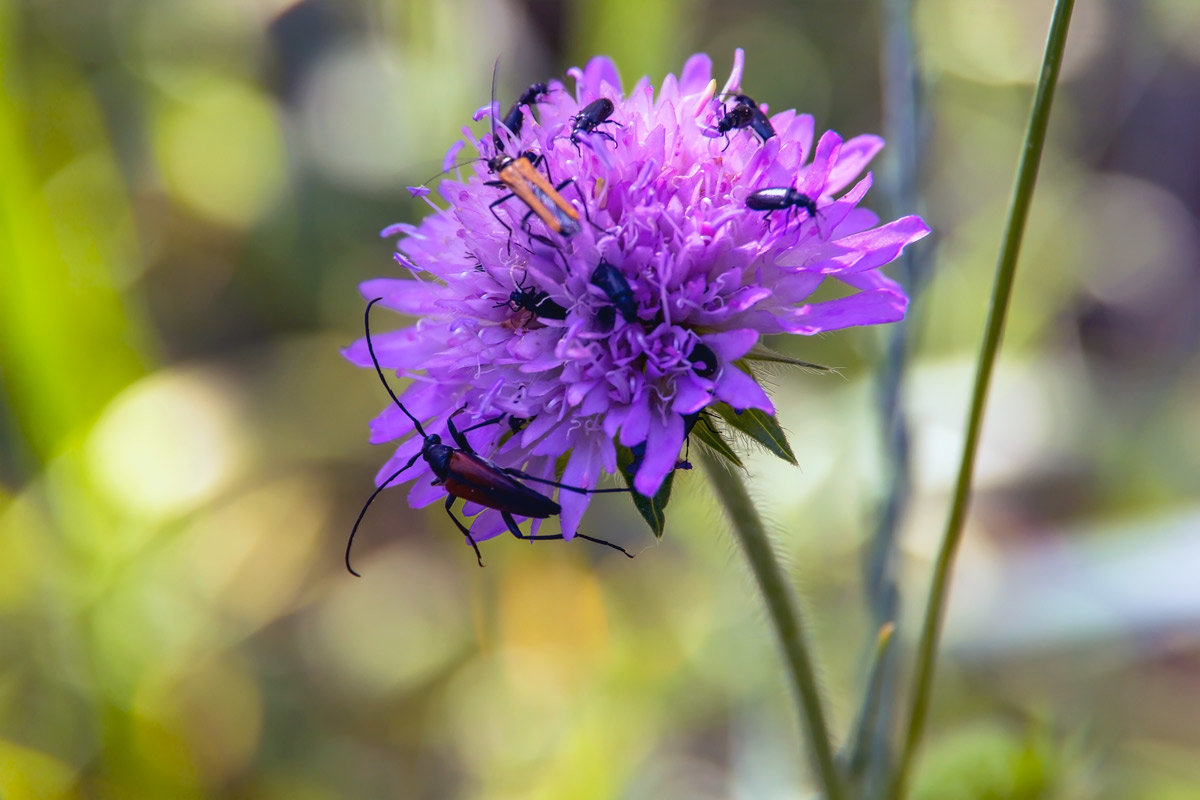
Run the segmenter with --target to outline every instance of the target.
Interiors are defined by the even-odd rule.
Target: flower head
[[[717,403],[774,414],[774,406],[745,363],[762,336],[781,333],[810,334],[902,319],[907,300],[902,289],[878,270],[930,229],[914,215],[880,225],[875,214],[858,206],[872,182],[863,169],[884,144],[876,135],[844,139],[828,131],[814,144],[814,119],[791,110],[754,117],[741,93],[742,52],[738,50],[731,76],[718,94],[707,55],[691,56],[678,79],[668,74],[657,92],[645,77],[625,94],[614,63],[601,56],[570,72],[575,93],[556,82],[516,117],[518,134],[498,125],[481,139],[464,127],[464,141],[480,156],[473,170],[436,187],[443,202],[417,226],[394,224],[383,235],[401,235],[395,259],[412,278],[368,280],[362,294],[417,320],[411,327],[372,337],[380,363],[413,380],[400,398],[429,432],[443,433],[449,415],[463,408],[462,426],[502,414],[527,424],[482,426],[468,435],[474,448],[499,464],[575,486],[593,488],[603,474],[617,472],[618,445],[635,450],[633,487],[652,497],[675,466],[694,416]],[[577,221],[541,189],[531,206],[495,184],[493,169],[522,160],[552,178]],[[380,482],[421,450],[410,419],[391,405],[371,425],[372,443],[407,437],[380,473]],[[587,494],[560,492],[562,534],[572,537],[589,500]],[[446,494],[429,482],[429,467],[418,458],[409,502],[422,507]],[[472,537],[483,540],[506,529],[498,511],[486,510],[472,524]],[[584,109],[604,97],[613,103],[611,115],[593,126]],[[844,287],[837,299],[809,300],[818,287],[831,279]],[[345,351],[353,363],[371,366],[364,341]],[[550,217],[531,213],[540,202]],[[490,105],[476,119],[495,115]],[[452,164],[462,141],[446,157]],[[468,502],[466,515],[482,509]]]

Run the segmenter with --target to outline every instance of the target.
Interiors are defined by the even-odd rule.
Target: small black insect
[[[815,200],[809,196],[792,187],[772,187],[758,190],[750,194],[746,199],[747,208],[758,211],[766,211],[765,219],[769,219],[771,214],[777,210],[784,210],[789,220],[792,213],[797,209],[804,209],[810,218],[816,219],[819,213]]]
[[[536,104],[550,92],[548,85],[543,82],[531,84],[513,104],[503,118],[502,123],[515,137],[519,138],[523,125],[524,116],[523,107],[532,106]],[[497,150],[503,149],[499,136],[494,134],[493,140]]]
[[[693,370],[699,377],[708,378],[716,374],[719,366],[716,354],[710,347],[701,342],[697,342],[690,353],[688,358]]]
[[[724,137],[726,143],[723,151],[728,148],[730,142],[729,131],[749,127],[753,118],[753,109],[741,104],[737,104],[727,113],[722,106],[722,115],[718,120],[715,127],[716,132]]]
[[[756,101],[746,95],[738,94],[733,96],[738,105],[750,108],[752,112],[749,126],[754,133],[764,142],[776,135],[775,131],[768,118]]]
[[[436,476],[436,480],[447,492],[445,507],[447,513],[475,551],[479,565],[483,566],[481,553],[468,528],[454,514],[452,508],[455,499],[461,499],[500,511],[509,531],[517,538],[527,540],[543,540],[564,539],[563,534],[545,535],[523,534],[513,515],[543,519],[562,513],[560,504],[519,482],[516,478],[541,483],[583,494],[625,492],[629,489],[587,489],[533,476],[517,469],[501,467],[483,458],[474,452],[464,434],[472,430],[501,421],[503,416],[488,419],[460,431],[453,423],[453,414],[447,421],[447,428],[457,448],[443,443],[439,434],[427,434],[420,423],[399,400],[388,383],[376,356],[370,334],[370,310],[382,297],[368,302],[364,317],[367,344],[376,372],[392,400],[413,423],[417,433],[424,439],[422,449],[403,466],[385,479],[365,502],[350,533],[345,554],[345,566],[354,575],[360,575],[351,567],[350,554],[355,535],[368,509],[377,496],[420,458],[424,458]],[[633,558],[625,549],[613,543],[578,533],[578,538],[613,548]]]
[[[581,134],[594,134],[617,144],[615,139],[608,131],[597,130],[598,126],[604,124],[614,124],[621,128],[621,124],[610,118],[614,110],[614,103],[609,98],[600,98],[591,102],[572,118],[573,124],[570,139],[579,153],[579,143]]]
[[[634,323],[637,319],[637,306],[631,287],[624,275],[613,265],[602,259],[591,275],[591,283],[601,289],[620,313],[627,323]]]
[[[539,291],[536,287],[520,285],[511,292],[508,300],[497,305],[508,305],[510,309],[516,312],[523,310],[528,311],[541,318],[559,320],[565,320],[568,313],[566,309],[551,299],[547,291]]]
[[[721,116],[716,123],[714,136],[719,135],[724,137],[726,143],[722,151],[726,150],[730,143],[729,132],[739,129],[749,128],[764,142],[776,134],[768,118],[755,101],[747,95],[738,94],[733,96],[735,103],[728,111],[723,103],[721,110]]]

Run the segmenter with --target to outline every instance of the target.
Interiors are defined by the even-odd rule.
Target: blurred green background
[[[386,0],[0,0],[0,797],[24,798],[755,798],[806,797],[806,766],[771,635],[747,573],[700,473],[679,475],[665,539],[656,544],[626,502],[596,500],[585,525],[641,552],[633,562],[584,547],[488,542],[482,571],[438,509],[412,512],[401,493],[385,493],[360,534],[359,580],[342,569],[344,538],[388,450],[366,445],[366,423],[386,402],[373,376],[339,358],[362,324],[358,282],[393,271],[383,226],[423,214],[403,188],[430,175],[472,111],[486,102],[492,61],[501,55],[501,100],[598,52],[616,57],[626,81],[678,71],[688,53],[706,50],[723,76],[737,45],[747,48],[746,90],[777,109],[797,107],[846,136],[884,129],[880,44],[893,30],[876,2]],[[955,583],[929,737],[916,776],[916,798],[1200,798],[1200,226],[1200,5],[1193,0],[1090,0],[1078,4],[986,432],[975,503]],[[935,235],[915,246],[934,274],[911,308],[905,404],[912,423],[912,489],[898,550],[901,673],[945,512],[1000,231],[1050,11],[1049,0],[920,0],[912,14],[921,93],[918,208],[889,209],[899,169],[885,161],[868,204],[884,213],[925,213]],[[891,475],[877,400],[887,331],[854,331],[782,345],[798,357],[841,367],[841,378],[779,372],[775,396],[801,468],[753,456],[750,479],[802,596],[836,731],[845,734],[858,710],[875,624],[864,567]]]

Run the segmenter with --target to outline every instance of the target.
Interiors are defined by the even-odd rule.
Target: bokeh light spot
[[[185,101],[167,106],[158,120],[156,140],[158,159],[169,192],[178,200],[212,221],[233,227],[246,227],[260,216],[281,192],[285,177],[282,136],[276,110],[270,100],[257,89],[229,81],[214,82],[199,86]]]
[[[339,571],[332,589],[317,608],[311,627],[312,655],[346,687],[361,696],[374,696],[404,689],[429,679],[468,647],[469,616],[453,574],[413,546],[402,545],[393,549],[398,555],[359,561],[364,577],[356,580]],[[382,614],[388,621],[387,626],[377,623]]]
[[[189,577],[206,609],[221,609],[230,623],[237,621],[246,629],[255,629],[283,615],[297,600],[317,551],[316,545],[330,514],[323,484],[303,476],[270,482],[246,492],[200,516],[179,540],[174,560]]]
[[[607,615],[599,583],[594,572],[584,570],[567,560],[547,560],[515,565],[505,573],[500,593],[499,618],[502,646],[525,654],[521,660],[540,659],[547,674],[543,680],[556,679],[571,687],[577,679],[585,679],[604,652],[608,639]],[[510,676],[514,689],[529,684],[523,667],[511,664]]]
[[[158,373],[133,385],[115,399],[100,418],[87,444],[87,463],[98,485],[125,508],[154,517],[183,512],[210,497],[231,478],[242,457],[232,398],[215,376],[195,373]]]
[[[377,47],[360,46],[336,50],[319,61],[308,84],[302,104],[302,127],[312,159],[327,174],[342,184],[367,187],[398,186],[397,169],[408,162],[430,124],[413,94],[426,91],[416,88],[402,62],[391,59]]]
[[[1136,309],[1153,309],[1161,303],[1170,303],[1177,292],[1186,292],[1190,273],[1200,257],[1200,246],[1186,205],[1176,196],[1149,182],[1125,175],[1097,175],[1077,198],[1077,212],[1087,223],[1085,233],[1077,243],[1080,250],[1090,255],[1086,260],[1086,289],[1105,303]]]

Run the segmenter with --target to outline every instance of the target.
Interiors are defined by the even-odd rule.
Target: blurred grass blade
[[[115,289],[115,252],[131,253],[132,235],[127,247],[113,248],[113,237],[130,215],[100,115],[82,79],[59,63],[57,79],[26,86],[14,72],[18,63],[5,19],[0,17],[0,326],[0,368],[18,429],[42,462],[83,433],[114,394],[144,372],[146,360],[138,345],[146,338]],[[70,124],[69,135],[43,138],[34,150],[28,130],[54,130]],[[66,123],[61,120],[65,108],[72,110]],[[51,114],[57,118],[54,125],[42,118]],[[15,98],[29,98],[22,107]]]
[[[992,374],[1001,341],[1015,277],[1018,258],[1045,142],[1052,102],[1065,47],[1074,0],[1058,0],[1055,6],[1036,92],[1033,102],[1023,149],[997,265],[989,315],[978,362],[959,470],[945,531],[934,568],[928,603],[918,645],[905,739],[889,794],[895,800],[905,797],[908,774],[924,729],[936,665],[936,654],[949,585],[950,571],[962,536],[968,507],[974,467]]]
[[[854,727],[838,758],[849,785],[854,786],[863,777],[869,762],[876,719],[879,713],[885,674],[884,666],[890,653],[895,629],[894,623],[888,622],[881,626],[878,632],[866,689]]]

